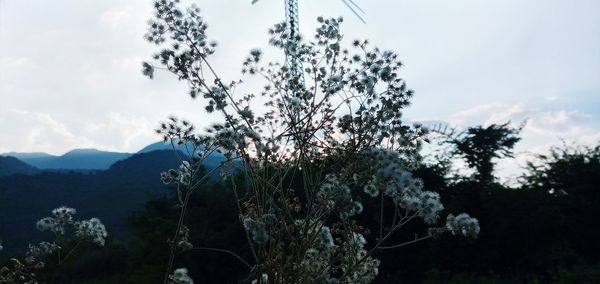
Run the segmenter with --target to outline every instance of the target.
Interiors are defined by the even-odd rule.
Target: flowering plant
[[[222,165],[237,170],[222,171],[225,176],[240,173],[246,181],[239,185],[231,178],[241,221],[246,231],[254,265],[250,265],[251,278],[256,282],[289,283],[370,283],[377,277],[379,261],[374,257],[375,251],[394,248],[436,236],[446,231],[465,236],[476,236],[479,231],[478,221],[464,213],[457,216],[448,215],[445,225],[435,226],[444,207],[437,192],[423,190],[423,182],[410,173],[420,162],[419,150],[427,134],[427,128],[405,123],[402,119],[402,110],[408,106],[413,93],[398,75],[402,64],[394,52],[371,47],[368,41],[354,41],[348,50],[342,46],[341,19],[317,19],[320,24],[313,41],[307,42],[296,36],[291,36],[284,24],[277,24],[269,32],[271,36],[270,44],[296,57],[294,64],[264,63],[260,49],[252,50],[243,64],[242,73],[266,81],[264,88],[257,93],[241,94],[235,90],[242,87],[241,81],[226,82],[209,62],[210,56],[215,52],[216,44],[207,38],[207,26],[196,5],[181,11],[176,0],[156,0],[154,15],[145,38],[163,49],[154,55],[154,63],[143,62],[143,73],[152,79],[155,69],[164,69],[186,82],[192,98],[202,98],[206,112],[222,114],[223,122],[214,124],[201,136],[188,121],[172,118],[157,130],[166,141],[192,145],[189,158],[181,167],[162,174],[163,181],[176,184],[181,207],[181,216],[175,236],[171,243],[172,252],[168,267],[171,272],[176,250],[194,248],[185,239],[184,215],[189,197],[216,168],[206,172],[201,171],[202,160],[214,151],[223,152],[226,158]],[[388,239],[404,225],[418,218],[432,226],[425,235],[401,244],[387,244]],[[380,224],[359,224],[355,217],[363,211],[362,201],[368,198],[378,199],[380,206]],[[178,269],[174,274],[165,276],[165,282],[183,283],[173,279],[183,279],[191,283],[186,271]],[[377,228],[376,244],[367,244],[364,235]],[[391,200],[392,208],[383,208]]]
[[[23,261],[13,257],[10,261],[13,267],[2,267],[0,270],[0,283],[38,283],[38,277],[37,272],[45,267],[47,262],[51,256],[55,256],[56,264],[60,265],[66,261],[72,255],[79,245],[86,242],[90,242],[99,246],[104,246],[107,233],[105,226],[98,218],[94,218],[79,221],[74,218],[77,210],[64,206],[52,210],[52,216],[43,218],[36,222],[36,226],[39,231],[49,231],[53,233],[55,238],[52,242],[48,242],[44,241],[37,244],[29,244]],[[66,233],[73,231],[75,244],[63,250],[63,243],[70,239],[65,238]]]

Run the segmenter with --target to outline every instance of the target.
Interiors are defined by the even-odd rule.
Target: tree
[[[560,213],[561,219],[566,220],[561,231],[561,237],[581,255],[585,263],[596,264],[600,261],[600,245],[597,241],[600,236],[600,228],[598,224],[598,216],[600,216],[600,191],[598,187],[600,180],[600,145],[593,147],[579,147],[575,148],[565,146],[552,148],[548,155],[538,155],[538,160],[528,163],[529,171],[524,177],[524,187],[531,190],[543,192],[552,196],[562,207]]]
[[[513,157],[513,149],[515,145],[521,138],[518,136],[524,124],[516,128],[509,127],[510,121],[503,124],[492,124],[487,127],[478,126],[468,128],[465,132],[450,138],[446,141],[454,146],[453,154],[460,157],[464,158],[470,168],[475,169],[474,179],[482,183],[490,183],[494,181],[493,175],[495,163],[493,159],[498,158]]]
[[[524,177],[524,183],[529,187],[540,190],[545,190],[554,195],[565,195],[576,196],[588,199],[588,198],[597,199],[600,193],[596,188],[598,177],[597,173],[600,168],[600,145],[593,147],[584,147],[574,148],[565,146],[552,148],[548,155],[538,155],[536,161],[530,161],[527,166],[530,171]]]

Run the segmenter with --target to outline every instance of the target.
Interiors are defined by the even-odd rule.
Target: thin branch
[[[382,250],[399,248],[408,245],[424,240],[434,237],[431,235],[427,235],[427,236],[419,238],[414,238],[416,239],[407,242],[391,246],[381,246],[376,249]]]
[[[215,248],[205,247],[195,247],[181,252],[178,254],[181,254],[185,252],[197,250],[204,250],[222,252],[227,253],[233,256],[239,260],[250,269],[253,269],[253,266],[251,265],[234,252],[228,250]]]

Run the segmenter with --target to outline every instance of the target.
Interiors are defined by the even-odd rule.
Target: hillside
[[[77,218],[99,217],[104,222],[110,232],[121,239],[127,235],[125,224],[127,218],[133,211],[141,209],[143,205],[151,197],[166,195],[170,192],[160,180],[160,172],[179,166],[179,162],[172,151],[159,150],[146,153],[136,154],[113,165],[110,169],[87,174],[75,172],[44,172],[40,174],[31,176],[17,175],[0,177],[0,237],[3,241],[5,250],[11,250],[25,247],[27,242],[40,240],[45,235],[35,230],[35,222],[39,219],[48,215],[52,209],[61,206],[68,206],[78,209]]]
[[[224,155],[220,153],[214,152],[206,157],[204,161],[204,165],[208,168],[213,168],[219,166],[224,159]],[[173,151],[173,147],[170,143],[166,143],[161,141],[149,145],[145,147],[136,153],[147,153],[152,151],[161,150],[166,150]],[[176,150],[186,154],[190,152],[193,148],[192,144],[188,142],[189,143],[183,144],[174,144]]]
[[[21,174],[30,175],[40,173],[39,169],[36,168],[16,158],[8,156],[0,156],[0,176],[7,176],[17,174]]]

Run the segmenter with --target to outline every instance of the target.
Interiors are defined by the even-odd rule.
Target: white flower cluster
[[[185,251],[193,248],[193,246],[189,240],[189,234],[190,230],[187,226],[183,225],[179,231],[176,244],[178,248],[179,248]]]
[[[340,218],[347,219],[357,214],[362,213],[363,207],[360,202],[353,200],[349,186],[346,185],[339,181],[337,177],[333,175],[328,175],[320,187],[317,193],[317,198],[323,207],[329,210],[335,210]]]
[[[91,218],[91,219],[73,223],[75,228],[76,228],[75,235],[83,239],[89,239],[93,242],[103,247],[105,243],[105,239],[107,236],[107,232],[105,227],[102,223],[98,218]]]
[[[37,229],[41,231],[50,231],[58,235],[65,235],[65,225],[73,223],[73,215],[77,213],[75,209],[63,206],[52,210],[53,217],[46,217],[39,220],[36,224]]]
[[[343,261],[342,271],[348,275],[340,282],[345,283],[372,283],[378,274],[379,270],[378,269],[380,261],[371,257],[365,258],[367,259],[361,260],[366,256],[367,252],[364,248],[366,241],[362,235],[358,233],[352,233],[345,244],[342,250],[347,254]],[[362,262],[358,263],[357,262],[362,260]],[[350,271],[350,274],[345,272]]]
[[[440,197],[438,193],[429,191],[419,191],[421,192],[411,193],[411,192],[403,194],[400,198],[397,198],[397,201],[400,206],[408,210],[418,212],[419,216],[423,218],[426,222],[430,224],[435,223],[439,216],[439,214],[444,208],[440,200]]]
[[[428,223],[435,223],[438,218],[440,213],[444,208],[442,204],[438,193],[430,191],[423,191],[423,184],[421,180],[412,176],[410,172],[406,170],[398,153],[394,151],[385,149],[373,148],[365,152],[366,156],[370,159],[372,165],[376,170],[372,181],[364,187],[364,191],[371,196],[376,197],[379,193],[377,185],[384,188],[383,193],[392,198],[401,207],[409,211],[415,212]]]
[[[310,248],[305,251],[304,258],[299,264],[299,269],[302,273],[305,281],[303,282],[312,283],[327,283],[326,280],[331,279],[329,272],[329,268],[333,251],[329,249],[321,250],[314,248]]]
[[[271,44],[284,50],[288,59],[285,65],[274,63],[262,67],[260,50],[252,50],[241,72],[264,77],[269,81],[260,94],[267,110],[252,111],[254,92],[237,99],[235,81],[226,86],[206,60],[215,47],[207,41],[206,25],[195,8],[185,14],[176,7],[177,0],[160,0],[156,6],[156,13],[145,39],[165,48],[153,57],[166,69],[188,83],[191,97],[200,96],[207,100],[206,112],[220,111],[226,120],[207,129],[212,145],[228,159],[233,157],[243,159],[242,165],[249,181],[259,178],[259,173],[274,170],[273,180],[261,178],[259,182],[249,182],[248,201],[242,210],[244,227],[264,256],[271,256],[282,252],[292,256],[289,261],[271,264],[270,257],[258,257],[256,276],[258,282],[276,281],[295,283],[371,283],[378,273],[379,261],[367,256],[362,228],[351,218],[362,211],[361,196],[354,196],[355,187],[361,187],[368,196],[389,198],[409,213],[408,217],[419,216],[429,223],[435,223],[443,209],[438,193],[423,190],[422,181],[409,172],[418,163],[421,132],[404,124],[402,120],[402,109],[407,106],[413,93],[397,73],[402,64],[395,53],[370,47],[367,41],[354,41],[355,53],[341,47],[340,19],[320,19],[315,40],[306,44],[283,23],[270,30]],[[287,178],[287,174],[280,176],[291,165],[306,173],[304,165],[313,166],[320,174],[333,173],[322,180],[306,179],[309,175],[303,175],[310,188],[306,191],[308,207],[295,199],[297,193],[287,189],[283,199],[273,193],[284,189],[282,181],[273,183],[274,190],[264,190],[265,183]],[[167,138],[188,137],[190,127],[172,122],[158,130]],[[163,181],[186,181],[194,177],[180,168],[163,174]],[[287,226],[291,214],[281,215],[290,200],[296,209],[294,228]],[[170,278],[174,283],[174,278],[189,279],[186,269],[178,269]],[[144,73],[152,78],[154,66],[144,62]],[[372,148],[362,151],[371,145],[389,145],[393,150]],[[341,157],[340,163],[329,163],[329,158]],[[278,279],[261,279],[264,272]],[[358,150],[365,159],[352,159]],[[332,230],[323,225],[335,219]],[[352,183],[349,176],[355,173],[360,176]],[[276,275],[281,271],[292,271],[284,275]],[[346,105],[351,112],[344,115]],[[292,277],[304,277],[301,282]]]
[[[168,276],[171,284],[193,284],[194,282],[192,278],[188,275],[188,270],[185,268],[177,268],[179,269],[175,269],[174,273]]]
[[[76,214],[76,209],[63,206],[52,210],[53,217],[46,217],[39,220],[36,224],[37,229],[41,231],[50,231],[58,235],[64,235],[66,231],[66,225],[72,225],[75,230],[75,235],[80,238],[91,241],[101,246],[105,245],[105,239],[107,236],[106,228],[98,218],[92,218],[88,220],[78,221],[74,220],[73,215]]]
[[[176,169],[171,169],[166,172],[161,172],[161,179],[164,184],[169,184],[174,181],[183,184],[187,184],[191,181],[193,173],[192,165],[187,161],[183,161],[178,170],[174,170]]]
[[[254,120],[254,112],[247,107],[246,108],[239,110],[238,113],[242,119],[248,120],[248,121],[252,123]]]
[[[29,244],[28,249],[25,255],[25,261],[29,264],[33,264],[37,262],[42,258],[47,255],[51,254],[56,251],[61,249],[61,247],[55,243],[45,242],[41,242],[36,245]],[[43,262],[39,262],[39,265],[43,265]]]
[[[215,140],[222,149],[229,152],[229,151],[233,152],[245,149],[248,145],[247,142],[247,138],[256,144],[260,144],[261,140],[260,136],[257,132],[245,125],[240,124],[234,129],[231,127],[225,127],[221,125],[217,125],[213,126],[216,131],[215,136]]]
[[[286,102],[291,111],[295,113],[298,112],[302,103],[300,99],[298,97],[292,96],[288,96],[284,98]]]
[[[472,217],[465,213],[462,213],[456,216],[452,214],[447,215],[446,228],[456,235],[460,235],[466,237],[471,237],[476,238],[480,231],[479,223],[477,219]]]
[[[335,246],[333,238],[331,234],[330,228],[326,226],[323,226],[321,229],[321,234],[320,232],[321,240],[321,244],[326,247],[333,247]]]
[[[330,273],[330,268],[332,260],[336,251],[337,246],[335,244],[329,227],[325,226],[322,226],[319,232],[319,236],[311,246],[305,253],[303,259],[298,266],[304,278],[302,282],[317,283],[330,283],[332,279]],[[301,228],[304,223],[302,220],[297,220],[296,223]],[[314,231],[308,234],[310,235],[314,235]]]
[[[245,218],[243,221],[244,228],[249,232],[251,233],[254,242],[255,242],[260,245],[264,245],[269,240],[269,236],[267,232],[265,223],[264,222],[260,220],[256,220],[249,218]]]

